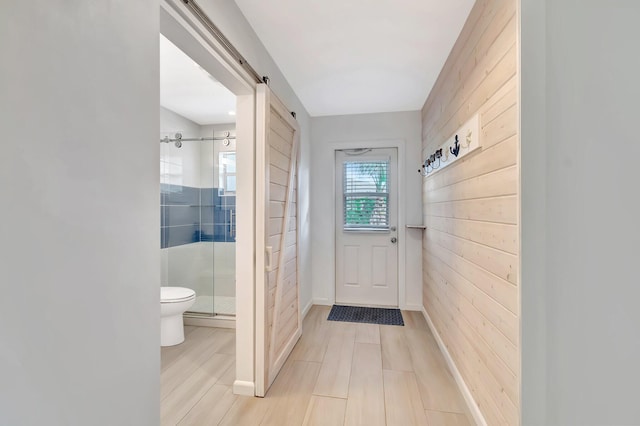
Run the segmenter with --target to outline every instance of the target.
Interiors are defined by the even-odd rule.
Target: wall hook
[[[436,169],[440,167],[440,160],[435,153],[430,156],[431,163],[432,165],[432,169]],[[435,166],[436,162],[436,158],[438,164],[439,165]]]
[[[466,144],[465,148],[467,148],[468,149],[471,144],[472,140],[472,131],[473,130],[469,129],[467,134],[466,137]]]
[[[452,135],[445,140],[442,144],[424,158],[424,163],[419,171],[422,176],[426,176],[430,173],[449,166],[456,161],[473,152],[481,148],[480,144],[481,134],[479,122],[479,115],[477,113],[470,119]],[[428,141],[430,146],[432,141]]]
[[[455,142],[454,147],[450,147],[449,149],[452,155],[453,154],[456,158],[459,154],[460,148],[459,140],[458,139],[458,135],[455,135]]]

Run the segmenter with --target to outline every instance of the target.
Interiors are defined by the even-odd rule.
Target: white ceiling
[[[311,1],[289,0],[235,0],[311,116],[416,110],[421,109],[472,7],[474,0],[323,0]]]
[[[233,94],[166,38],[160,34],[160,105],[201,125],[231,123],[235,123],[235,116],[228,115],[230,111],[236,111],[236,98]]]

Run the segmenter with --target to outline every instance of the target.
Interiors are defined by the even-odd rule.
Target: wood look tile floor
[[[304,321],[303,334],[265,398],[256,398],[233,395],[232,388],[235,371],[235,330],[185,326],[185,343],[174,347],[162,348],[161,395],[161,425],[249,425],[292,425],[355,426],[394,425],[465,426],[473,424],[457,386],[421,313],[403,311],[405,327],[326,321],[330,307],[314,305]]]

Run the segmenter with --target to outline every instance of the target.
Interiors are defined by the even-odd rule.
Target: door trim
[[[398,308],[400,304],[399,283],[399,244],[390,242],[390,238],[398,238],[398,221],[400,214],[400,209],[398,191],[400,187],[398,158],[399,152],[396,147],[386,148],[369,148],[360,154],[351,156],[346,154],[342,151],[334,151],[334,180],[336,184],[334,190],[334,207],[335,227],[334,231],[335,251],[334,262],[335,266],[335,293],[336,303],[349,305],[391,308]],[[344,164],[352,161],[387,161],[389,165],[387,177],[388,210],[388,229],[344,229],[343,225],[344,215]],[[394,286],[387,285],[385,290],[377,289],[374,283],[375,278],[372,273],[370,279],[365,278],[367,275],[366,270],[373,266],[374,247],[380,246],[384,242],[387,249],[394,253],[391,257],[388,250],[385,256],[388,261],[392,256],[394,266],[387,264],[386,273],[395,269],[394,278],[386,278],[392,282]],[[358,276],[362,279],[361,284],[368,289],[364,292],[361,286],[360,290],[351,289],[343,280],[348,266],[343,257],[347,255],[346,245],[358,245],[362,248],[364,253],[370,253],[367,266],[360,264],[361,258],[358,262]],[[339,293],[342,300],[337,301]],[[340,272],[337,265],[342,265]]]
[[[236,115],[237,119],[236,136],[238,141],[247,141],[237,145],[237,165],[239,172],[237,176],[237,224],[236,251],[240,253],[255,253],[255,114],[256,84],[251,77],[204,27],[194,14],[179,0],[161,0],[159,6],[160,31],[182,50],[197,61],[202,67],[237,96]],[[245,262],[242,256],[236,256],[236,299],[244,302],[236,304],[236,371],[233,389],[235,394],[251,396],[255,395],[255,292],[255,262]]]
[[[339,141],[327,144],[325,149],[332,159],[332,172],[331,176],[332,194],[331,206],[334,213],[336,208],[336,178],[335,151],[345,149],[372,148],[396,148],[398,157],[398,237],[399,241],[398,248],[398,304],[400,309],[405,309],[407,305],[406,300],[406,270],[405,266],[406,252],[406,238],[405,215],[404,207],[406,198],[405,189],[405,149],[406,143],[404,139],[379,139],[381,140]],[[335,235],[336,221],[335,214],[332,214],[331,221],[332,236],[331,253],[331,268],[333,272],[326,282],[325,293],[328,299],[324,300],[315,299],[313,303],[333,305],[336,299],[336,264],[335,260],[336,252],[336,239]]]

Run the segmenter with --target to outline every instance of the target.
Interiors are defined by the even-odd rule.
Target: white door
[[[336,304],[394,307],[398,307],[398,268],[397,231],[398,202],[397,191],[397,148],[378,149],[336,150]]]
[[[257,86],[256,109],[256,247],[262,247],[265,257],[258,255],[256,261],[257,273],[256,279],[256,396],[264,396],[301,335],[301,314],[299,308],[297,209],[297,167],[299,136],[298,124],[284,104],[277,98],[264,83]]]

